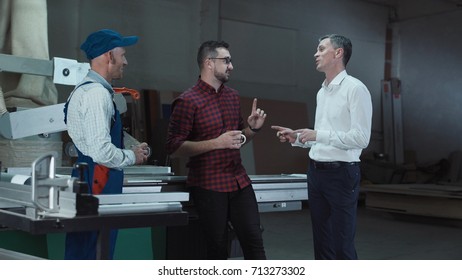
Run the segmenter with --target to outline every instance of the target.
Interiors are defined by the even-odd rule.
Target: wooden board
[[[366,207],[371,209],[389,212],[431,217],[455,219],[462,219],[462,186],[457,186],[430,184],[400,184],[396,185],[369,185],[361,186],[362,191],[366,193]]]
[[[275,100],[262,99],[258,99],[258,107],[264,110],[267,114],[264,127],[252,141],[254,153],[255,168],[256,174],[306,174],[308,165],[308,149],[293,147],[289,143],[280,143],[276,136],[276,131],[271,129],[271,125],[278,125],[288,127],[293,129],[308,128],[308,115],[306,103]],[[241,112],[245,123],[252,107],[253,98],[241,97]]]

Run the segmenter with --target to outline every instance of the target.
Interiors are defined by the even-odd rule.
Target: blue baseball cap
[[[138,40],[138,36],[130,36],[124,37],[118,33],[112,30],[107,29],[103,29],[90,34],[85,41],[80,47],[86,54],[87,58],[90,60],[95,58],[117,47],[123,47],[132,45],[136,44]]]

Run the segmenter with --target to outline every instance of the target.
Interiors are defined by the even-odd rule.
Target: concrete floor
[[[447,220],[405,216],[395,216],[388,213],[367,209],[363,206],[359,206],[358,213],[358,221],[356,241],[357,252],[360,259],[365,260],[462,260],[462,223]],[[263,236],[268,259],[285,260],[289,259],[296,260],[314,260],[310,215],[308,206],[301,211],[261,213],[261,218],[264,229]]]

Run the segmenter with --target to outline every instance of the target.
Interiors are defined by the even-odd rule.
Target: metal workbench
[[[188,225],[195,217],[193,201],[184,196],[188,191],[186,184],[186,176],[174,176],[170,171],[169,167],[150,166],[128,167],[124,171],[125,175],[123,193],[124,194],[100,197],[100,209],[98,215],[67,217],[49,217],[42,219],[32,219],[24,213],[24,208],[16,208],[0,209],[0,225],[4,227],[19,230],[35,235],[40,234],[91,231],[99,231],[97,254],[98,259],[107,259],[109,251],[109,233],[111,229],[135,228],[164,226],[168,227],[175,226]],[[301,210],[303,201],[308,199],[306,175],[293,174],[291,175],[251,175],[250,177],[256,196],[260,212],[288,211]],[[132,207],[127,208],[121,207],[117,212],[107,211],[106,202],[110,207],[111,199],[127,197],[143,197],[148,198],[157,194],[161,197],[177,194],[180,202],[172,202],[172,207],[168,206],[171,199],[159,204],[159,211],[154,207],[151,211],[131,212]],[[62,175],[69,175],[71,168],[56,168],[57,174]]]
[[[114,229],[186,225],[188,221],[188,213],[182,210],[181,201],[189,201],[189,193],[182,192],[158,193],[160,192],[104,195],[89,195],[85,193],[80,193],[76,179],[66,175],[55,173],[55,161],[53,155],[45,155],[35,160],[32,164],[30,180],[25,180],[23,184],[15,182],[7,182],[10,180],[15,181],[15,176],[2,176],[0,183],[0,201],[8,202],[0,205],[0,227],[23,231],[33,235],[55,233],[98,231],[97,252],[97,259],[107,259],[109,255],[109,241],[110,230]]]
[[[99,231],[97,246],[97,259],[108,259],[109,253],[109,234],[111,229],[136,228],[162,226],[172,226],[187,225],[188,221],[188,213],[184,211],[168,212],[133,213],[129,214],[116,214],[88,216],[79,216],[72,218],[64,218],[33,220],[28,218],[23,215],[15,215],[16,213],[21,214],[22,209],[11,209],[7,210],[0,210],[0,225],[13,229],[20,230],[34,235],[38,234],[59,233],[90,231]]]
[[[302,201],[308,200],[308,196],[306,175],[296,174],[283,174],[281,175],[250,175],[250,177],[256,196],[260,213],[261,212],[288,211],[297,210],[301,210],[302,206]],[[186,181],[186,176],[159,175],[157,174],[139,174],[130,173],[125,175],[125,181],[123,191],[124,193],[163,192],[187,192]]]

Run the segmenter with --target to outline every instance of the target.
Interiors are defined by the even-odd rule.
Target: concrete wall
[[[419,2],[418,10],[412,3],[403,1],[397,10],[398,20],[393,25],[395,42],[394,75],[402,80],[403,129],[405,149],[416,152],[417,162],[423,164],[432,163],[442,158],[447,158],[452,151],[462,150],[462,143],[461,139],[462,131],[462,112],[461,108],[462,100],[462,74],[460,48],[462,41],[462,7],[457,8],[455,4],[448,1],[434,1],[427,0]]]
[[[118,83],[131,88],[181,91],[190,86],[197,77],[197,67],[194,63],[197,47],[200,43],[199,39],[200,27],[200,0],[158,0],[154,1],[146,0],[129,1],[125,0],[94,0],[72,1],[48,0],[50,44],[50,55],[75,58],[81,61],[86,61],[84,54],[80,51],[79,47],[89,33],[104,28],[114,29],[124,35],[136,35],[140,37],[139,43],[133,47],[127,48],[127,58],[129,64],[126,69],[124,79]]]
[[[113,28],[124,34],[141,36],[140,43],[129,49],[127,54],[129,65],[126,70],[122,85],[139,89],[151,89],[180,92],[192,85],[198,77],[198,71],[195,59],[197,48],[202,41],[210,39],[221,39],[229,42],[235,69],[229,84],[238,89],[242,96],[302,102],[306,102],[308,110],[308,128],[313,126],[316,93],[322,83],[323,75],[315,70],[313,57],[319,37],[327,33],[338,33],[351,37],[353,44],[353,55],[347,70],[366,84],[372,95],[374,109],[372,142],[368,150],[380,152],[382,148],[382,132],[380,82],[384,78],[385,33],[389,15],[397,13],[398,19],[394,24],[393,76],[402,79],[403,94],[404,149],[417,151],[419,161],[427,161],[446,157],[451,150],[460,149],[459,135],[462,129],[458,121],[461,82],[458,67],[460,60],[456,53],[462,37],[460,12],[445,13],[449,1],[426,0],[422,1],[409,0],[400,2],[400,8],[391,13],[387,6],[358,0],[288,0],[124,0],[92,0],[70,1],[48,0],[50,55],[86,60],[78,48],[89,32],[102,28]]]

